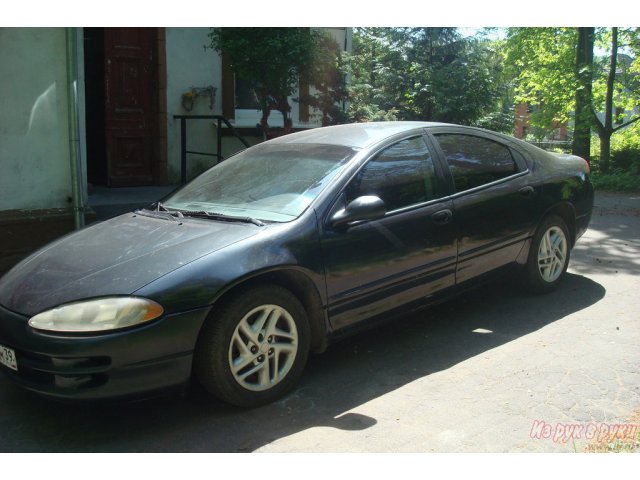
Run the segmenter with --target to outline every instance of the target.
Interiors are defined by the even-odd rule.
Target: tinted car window
[[[438,134],[436,137],[444,153],[452,175],[457,192],[480,186],[509,176],[518,172],[517,167],[508,148],[502,144],[479,137],[467,135],[453,134]]]
[[[422,137],[413,137],[399,142],[385,149],[368,162],[351,182],[346,191],[347,202],[364,195],[374,195],[379,197],[385,202],[388,212],[430,200],[437,197],[436,176],[432,159],[428,149]]]

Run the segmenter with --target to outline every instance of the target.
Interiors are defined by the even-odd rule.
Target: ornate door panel
[[[153,124],[154,119],[153,108],[154,77],[153,72],[153,48],[154,28],[105,28],[105,72],[106,136],[108,179],[109,186],[137,186],[153,184],[152,146]]]

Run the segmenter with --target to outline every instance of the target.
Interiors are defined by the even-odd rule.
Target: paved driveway
[[[640,196],[599,196],[592,226],[573,253],[569,275],[555,294],[534,297],[521,292],[509,278],[458,299],[378,330],[352,338],[311,359],[299,390],[276,404],[249,411],[238,410],[211,400],[198,390],[186,398],[171,398],[132,404],[96,406],[69,406],[45,400],[18,389],[0,377],[0,451],[242,451],[413,452],[456,451],[491,452],[514,451],[581,451],[592,436],[594,440],[616,425],[628,425],[634,410],[640,409],[640,215]]]

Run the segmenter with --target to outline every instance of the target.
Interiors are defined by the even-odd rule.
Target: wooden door
[[[153,50],[154,28],[104,28],[105,66],[105,100],[107,167],[109,186],[140,186],[153,184],[152,143],[154,114],[152,110],[155,84]]]

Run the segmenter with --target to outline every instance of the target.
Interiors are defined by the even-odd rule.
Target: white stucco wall
[[[2,70],[0,77],[0,210],[62,208],[70,206],[71,187],[67,114],[66,57],[65,28],[0,28],[0,63]]]
[[[215,50],[203,48],[210,43],[208,39],[209,28],[166,28],[167,90],[167,138],[169,181],[179,181],[180,171],[180,121],[173,118],[174,115],[221,115],[221,61]],[[188,150],[211,153],[216,152],[216,132],[212,120],[189,120],[187,126]],[[210,108],[209,97],[197,97],[190,112],[182,106],[182,95],[192,87],[207,87],[212,85],[217,89],[213,109]],[[191,171],[202,171],[204,167],[215,163],[215,157],[188,154],[187,161]]]

